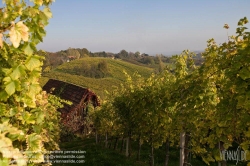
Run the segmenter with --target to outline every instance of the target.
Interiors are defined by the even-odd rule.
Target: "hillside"
[[[102,98],[103,98],[105,93],[104,90],[110,91],[114,86],[118,86],[125,80],[125,76],[123,71],[125,71],[132,76],[137,71],[141,76],[146,77],[150,76],[154,69],[150,68],[129,63],[122,60],[117,60],[109,58],[93,57],[87,57],[68,62],[63,64],[52,70],[48,72],[44,73],[40,81],[42,86],[47,82],[50,77],[56,79],[75,84],[81,86],[89,88]],[[96,72],[92,74],[86,76],[86,72],[84,70],[92,71],[96,70]],[[96,69],[95,66],[100,67],[100,64],[105,64],[101,70]],[[97,78],[93,78],[93,75],[97,75]]]

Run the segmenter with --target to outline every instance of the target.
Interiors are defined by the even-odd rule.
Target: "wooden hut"
[[[72,105],[70,105],[64,104],[64,107],[57,110],[61,112],[62,122],[65,127],[71,131],[75,133],[89,134],[91,131],[91,124],[89,124],[87,120],[88,112],[88,108],[89,104],[93,104],[94,108],[100,105],[97,95],[88,89],[72,84],[57,80],[53,79],[50,79],[43,87],[43,88],[47,93],[51,93],[61,98],[72,102]]]

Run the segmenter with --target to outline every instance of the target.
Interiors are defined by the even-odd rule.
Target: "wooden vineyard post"
[[[185,157],[184,151],[185,149],[185,132],[181,132],[180,137],[180,166],[183,166]]]
[[[126,142],[126,157],[130,156],[129,155],[129,137],[127,137]]]

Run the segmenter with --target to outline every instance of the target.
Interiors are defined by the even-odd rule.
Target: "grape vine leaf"
[[[27,147],[28,145],[27,150],[28,150],[32,152],[39,152],[37,151],[41,150],[42,146],[41,140],[41,136],[36,134],[37,133],[33,133],[29,135],[26,137]]]
[[[27,69],[31,71],[38,67],[40,67],[41,63],[39,59],[38,58],[33,56],[34,57],[29,58],[25,64],[25,65],[27,68]]]
[[[250,79],[250,71],[245,67],[241,69],[239,73],[239,76],[244,80],[248,79],[249,77]]]
[[[13,71],[10,76],[12,80],[17,80],[21,75],[21,73],[19,67],[20,66],[16,67]]]
[[[16,48],[20,47],[19,46],[22,38],[23,41],[28,41],[29,35],[28,30],[29,32],[29,28],[24,24],[22,23],[24,22],[20,21],[17,24],[13,23],[13,25],[10,30],[9,34],[10,36],[10,41],[14,44],[12,45]]]
[[[47,18],[50,19],[52,16],[52,12],[51,14],[50,8],[44,8],[44,10],[43,11]]]
[[[15,88],[16,90],[15,83],[16,82],[12,81],[8,83],[7,84],[5,88],[5,92],[6,91],[8,95],[11,95],[15,93]]]
[[[34,0],[34,3],[40,6],[42,6],[43,2],[43,0]]]
[[[31,44],[26,44],[28,45],[24,46],[24,50],[25,54],[30,55],[34,54],[33,53],[33,50],[31,46],[29,45]]]

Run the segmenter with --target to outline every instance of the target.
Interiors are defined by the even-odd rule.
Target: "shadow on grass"
[[[95,139],[93,138],[79,139],[81,138],[70,141],[72,142],[65,142],[60,144],[62,154],[58,153],[53,155],[55,158],[50,160],[53,162],[57,161],[61,163],[53,163],[53,166],[76,166],[80,165],[89,166],[148,166],[149,164],[150,147],[146,145],[143,145],[141,151],[141,160],[139,161],[136,160],[137,152],[137,143],[135,142],[132,143],[132,150],[131,157],[127,158],[125,155],[125,149],[120,153],[121,141],[118,142],[118,147],[115,151],[112,144],[111,148],[105,148],[103,143],[95,144]],[[165,159],[165,148],[161,147],[155,150],[155,166],[163,166]],[[169,166],[179,166],[179,149],[175,148],[170,148]],[[194,158],[191,156],[189,160],[190,166],[207,166],[200,157]],[[228,163],[228,166],[232,166],[236,164],[234,161]],[[246,164],[242,163],[238,163],[237,166],[246,166]],[[211,166],[217,166],[219,163],[211,163]],[[80,158],[74,158],[78,156]],[[69,163],[63,163],[67,161]]]

